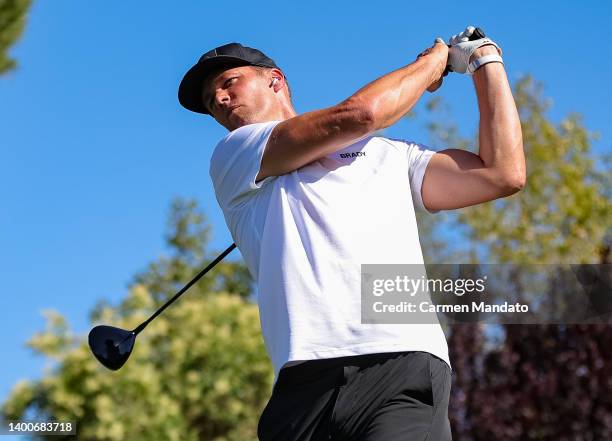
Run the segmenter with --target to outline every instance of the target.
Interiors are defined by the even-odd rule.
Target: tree
[[[166,236],[166,240],[172,252],[169,257],[162,257],[158,261],[151,263],[145,272],[135,275],[133,283],[146,285],[154,298],[160,301],[167,301],[169,292],[173,294],[198,273],[206,264],[204,257],[204,245],[210,240],[211,230],[203,213],[197,211],[197,204],[194,200],[186,201],[178,199],[172,202],[171,211],[168,223],[169,230]],[[246,298],[252,293],[252,281],[248,270],[244,264],[232,262],[226,259],[215,267],[216,277],[205,277],[190,289],[198,295],[203,295],[210,291],[219,291],[222,285],[228,291]]]
[[[57,312],[47,311],[47,328],[27,343],[36,352],[55,361],[55,366],[40,380],[22,382],[16,385],[2,408],[3,418],[22,419],[26,414],[37,420],[77,421],[78,440],[118,440],[133,439],[160,440],[256,440],[256,422],[270,394],[273,377],[260,332],[257,307],[240,291],[250,284],[245,281],[243,264],[225,261],[221,263],[177,302],[156,318],[138,338],[130,359],[120,371],[112,372],[101,366],[89,351],[85,336],[73,335],[63,317]],[[144,320],[209,260],[206,246],[210,230],[194,201],[175,200],[172,206],[168,241],[173,255],[151,264],[148,270],[136,276],[125,299],[115,307],[102,302],[92,312],[92,322],[132,329]]]
[[[480,324],[453,325],[449,345],[455,373],[450,408],[454,439],[459,441],[486,440],[612,440],[612,331],[609,325],[505,325],[497,327]],[[429,227],[461,230],[465,240],[460,240],[464,263],[483,262],[513,264],[542,264],[609,263],[611,209],[609,156],[594,155],[589,146],[594,136],[585,129],[580,114],[571,114],[556,125],[545,115],[550,106],[542,94],[543,86],[527,76],[515,83],[514,94],[522,124],[523,138],[527,161],[527,184],[524,190],[510,197],[463,209],[449,215],[446,225]],[[432,136],[445,144],[464,147],[477,145],[477,136],[474,142],[463,138],[452,124],[432,122],[428,125]],[[432,112],[446,109],[438,99],[429,103]],[[507,283],[514,284],[523,282],[518,276]],[[497,340],[495,345],[487,344],[492,334]]]
[[[25,26],[26,17],[31,4],[31,0],[0,0],[0,75],[5,74],[16,67],[16,62],[8,55],[8,51],[13,44],[19,39]]]
[[[521,118],[528,173],[526,189],[510,197],[468,208],[460,214],[459,221],[468,225],[471,239],[486,245],[497,262],[546,263],[598,263],[605,236],[611,233],[612,206],[605,192],[605,180],[610,170],[603,170],[595,167],[599,159],[592,154],[590,144],[595,137],[584,128],[581,115],[575,113],[568,116],[557,126],[547,119],[546,113],[550,106],[542,97],[542,85],[537,83],[530,77],[524,77],[515,87],[515,97]]]

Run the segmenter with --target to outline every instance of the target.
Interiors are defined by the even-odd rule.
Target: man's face
[[[270,85],[271,77],[263,75],[251,66],[240,66],[212,74],[204,83],[203,92],[204,104],[215,120],[225,127],[230,131],[245,125],[270,120],[269,115],[278,103],[273,89]]]

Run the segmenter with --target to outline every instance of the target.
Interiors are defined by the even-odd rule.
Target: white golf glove
[[[470,40],[475,29],[473,26],[468,26],[464,31],[459,34],[453,35],[449,40],[449,47],[448,66],[453,72],[471,75],[480,67],[485,64],[492,62],[499,62],[503,63],[501,56],[501,48],[493,41],[486,37],[473,40]],[[469,63],[469,59],[476,49],[489,44],[493,45],[499,50],[499,55],[494,54],[483,56]]]

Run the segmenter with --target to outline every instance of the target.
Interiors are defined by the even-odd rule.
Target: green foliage
[[[460,216],[460,220],[470,226],[473,239],[489,244],[492,257],[501,262],[542,263],[597,263],[602,245],[612,217],[612,206],[603,191],[603,175],[594,166],[595,160],[590,150],[590,141],[594,138],[583,125],[581,115],[571,114],[557,125],[545,118],[548,106],[541,96],[542,86],[534,82],[531,77],[526,77],[517,83],[514,94],[520,113],[527,164],[527,185],[523,191],[511,197],[467,209]]]
[[[204,267],[217,256],[219,252],[212,254],[210,258],[206,258],[205,253],[206,244],[210,239],[210,228],[207,224],[205,215],[197,211],[197,203],[193,201],[185,201],[180,198],[172,202],[171,212],[168,222],[168,231],[165,236],[168,245],[172,251],[171,256],[167,257],[162,257],[150,264],[146,271],[135,276],[132,283],[145,285],[157,301],[163,303],[189,281]],[[251,278],[246,267],[241,263],[229,260],[229,256],[225,260],[219,263],[214,270],[215,277],[206,276],[190,289],[190,296],[196,296],[205,295],[209,292],[223,289],[246,298],[251,292]]]
[[[456,211],[453,228],[461,228],[466,234],[464,253],[476,253],[481,261],[493,263],[599,263],[612,216],[612,205],[609,200],[610,192],[610,155],[599,157],[591,152],[591,141],[597,137],[586,130],[579,114],[570,114],[558,124],[551,122],[546,114],[550,106],[549,101],[542,96],[542,85],[526,75],[516,83],[513,92],[520,116],[527,167],[527,185],[522,191],[512,196]],[[464,148],[477,145],[477,139],[471,141],[461,137],[454,124],[433,122],[428,125],[431,135],[444,146]],[[438,97],[430,102],[430,110],[439,112],[448,110]]]
[[[31,4],[31,0],[0,0],[0,76],[15,68],[16,64],[15,60],[10,57],[7,52],[10,48],[20,37],[23,31],[25,25],[27,13]]]
[[[612,439],[612,407],[608,398],[612,390],[610,379],[612,329],[606,325],[493,326],[477,323],[456,325],[450,329],[449,348],[455,373],[449,410],[454,440],[467,441],[494,439],[508,441],[578,439]],[[594,136],[587,132],[579,114],[571,114],[556,125],[545,115],[551,104],[542,95],[542,86],[527,76],[517,82],[513,92],[521,120],[527,167],[527,185],[522,191],[510,197],[440,215],[429,216],[422,232],[443,231],[458,234],[459,250],[453,255],[443,248],[435,252],[432,262],[540,264],[609,263],[611,206],[610,199],[610,155],[595,155],[589,147]],[[429,110],[444,115],[428,125],[434,144],[473,150],[479,140],[463,138],[449,117],[449,108],[439,98],[430,102]],[[513,271],[507,283],[509,292],[527,291],[536,296],[525,272]],[[558,298],[571,298],[574,293],[565,293]]]
[[[120,371],[108,371],[96,361],[88,348],[85,336],[74,336],[60,313],[47,311],[47,328],[27,342],[34,351],[55,361],[54,365],[41,380],[19,382],[1,409],[6,419],[20,419],[34,412],[36,419],[67,420],[77,421],[78,440],[200,440],[233,441],[255,440],[258,418],[269,396],[273,379],[271,366],[266,355],[260,332],[257,306],[245,299],[245,293],[231,292],[228,288],[242,287],[243,274],[235,275],[233,269],[242,269],[239,263],[225,262],[218,271],[214,269],[193,289],[153,321],[138,337],[131,357]],[[193,201],[176,200],[172,207],[168,240],[174,255],[151,265],[149,270],[137,276],[126,298],[116,307],[100,303],[92,315],[94,324],[107,324],[131,330],[151,315],[155,309],[204,264],[209,230]]]

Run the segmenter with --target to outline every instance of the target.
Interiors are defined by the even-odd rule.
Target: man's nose
[[[229,103],[230,99],[229,94],[225,91],[218,91],[215,98],[216,104],[216,105],[220,107],[221,106],[226,105]]]

